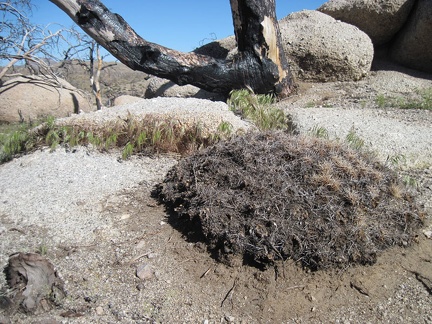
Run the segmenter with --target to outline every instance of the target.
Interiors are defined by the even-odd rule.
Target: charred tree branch
[[[278,27],[274,11],[274,0],[230,0],[234,12],[239,15],[234,18],[240,20],[240,24],[235,24],[236,35],[239,46],[239,53],[232,61],[216,59],[208,56],[192,53],[183,53],[147,41],[138,35],[127,23],[122,17],[109,11],[99,0],[50,0],[69,15],[84,31],[123,63],[134,70],[138,70],[170,80],[180,85],[191,84],[203,89],[213,92],[227,94],[232,90],[248,87],[258,93],[274,92],[280,96],[287,96],[291,91],[293,86],[286,61],[280,60],[279,56],[282,51],[275,50],[269,42],[280,45],[276,40],[269,38],[278,36]],[[251,29],[241,29],[251,20],[256,21]],[[273,6],[270,10],[267,6]]]

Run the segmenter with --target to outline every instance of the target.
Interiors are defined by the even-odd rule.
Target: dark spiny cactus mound
[[[395,173],[375,160],[372,155],[353,150],[338,142],[311,137],[294,136],[283,133],[265,133],[261,134],[250,134],[219,143],[181,161],[167,176],[163,183],[155,190],[161,200],[172,212],[172,224],[182,223],[182,229],[190,235],[199,235],[221,261],[229,261],[232,255],[242,255],[245,259],[265,266],[277,259],[291,258],[314,270],[357,263],[362,264],[375,264],[378,252],[393,245],[408,245],[423,222],[423,214]]]

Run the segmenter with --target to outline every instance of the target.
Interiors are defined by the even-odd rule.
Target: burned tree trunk
[[[276,18],[275,5],[275,0],[230,0],[234,26],[235,35],[240,55],[252,55],[252,61],[260,62],[261,65],[268,66],[264,78],[269,78],[268,82],[271,82],[272,69],[277,68],[277,74],[274,70],[274,76],[278,78],[274,83],[275,88],[274,91],[281,97],[288,96],[293,87],[292,78],[286,57],[282,47],[278,23]],[[249,78],[253,80],[253,75]]]
[[[238,54],[232,61],[216,59],[211,57],[194,53],[183,53],[149,42],[137,35],[122,17],[109,11],[99,0],[50,0],[69,15],[82,29],[124,64],[135,70],[139,70],[159,77],[168,79],[180,85],[191,84],[203,89],[213,92],[227,94],[232,90],[247,87],[258,93],[266,93],[273,92],[280,97],[284,97],[290,94],[294,86],[286,59],[281,46],[278,25],[275,13],[275,0],[231,0],[235,32],[239,50]]]

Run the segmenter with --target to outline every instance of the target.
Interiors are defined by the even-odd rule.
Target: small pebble
[[[145,247],[146,242],[143,240],[139,242],[138,242],[136,246],[136,249],[141,249]]]
[[[154,253],[152,252],[148,254],[147,257],[149,259],[153,259],[157,257],[157,253]]]
[[[96,314],[100,316],[103,315],[104,312],[102,307],[101,306],[97,306],[99,307],[96,307]]]
[[[130,218],[132,216],[129,214],[124,214],[121,216],[121,220],[125,220]]]
[[[432,230],[424,230],[423,232],[425,236],[429,239],[432,239]]]
[[[141,279],[142,280],[149,280],[153,278],[154,276],[154,272],[152,267],[148,264],[142,264],[138,266],[136,272],[137,277]]]

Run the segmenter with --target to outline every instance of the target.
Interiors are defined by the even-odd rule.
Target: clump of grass
[[[359,150],[364,147],[364,140],[360,137],[357,134],[354,128],[355,127],[352,127],[346,137],[346,142],[354,149]]]
[[[44,256],[47,255],[48,251],[48,246],[44,243],[43,243],[39,245],[37,249],[37,253],[39,253],[39,254]]]
[[[184,126],[181,122],[168,119],[164,120],[150,116],[145,119],[139,119],[129,114],[126,119],[109,123],[102,128],[77,127],[57,125],[54,118],[49,117],[36,131],[29,128],[20,128],[7,134],[0,134],[0,163],[6,162],[13,158],[16,154],[23,153],[40,146],[48,146],[53,150],[61,145],[71,147],[79,145],[90,145],[102,151],[107,151],[117,148],[121,149],[123,159],[127,159],[132,155],[138,153],[160,153],[171,152],[183,155],[215,143],[222,139],[230,138],[232,131],[232,125],[227,122],[222,122],[214,133],[205,134],[200,124],[195,124]]]
[[[387,105],[389,101],[387,97],[382,94],[378,94],[376,98],[375,97],[375,102],[379,108],[383,108]]]
[[[172,212],[170,221],[188,236],[201,239],[207,244],[210,251],[222,261],[229,263],[235,255],[243,257],[245,262],[265,267],[279,260],[292,259],[313,270],[335,267],[346,267],[352,264],[374,264],[380,251],[395,245],[404,246],[415,240],[416,234],[424,219],[424,210],[415,203],[415,198],[402,182],[395,172],[377,161],[373,155],[353,148],[341,141],[318,138],[311,136],[294,136],[281,131],[275,132],[251,133],[224,141],[181,160],[168,174],[165,180],[154,193]]]
[[[328,139],[329,137],[328,130],[324,127],[318,125],[314,125],[312,129],[309,130],[309,134],[315,137],[319,138],[323,138]]]
[[[403,154],[395,154],[397,155],[387,156],[386,163],[388,165],[395,169],[399,168],[406,163],[406,156]]]
[[[26,152],[32,148],[32,144],[31,137],[29,133],[30,124],[21,123],[23,124],[2,125],[2,129],[0,132],[0,163],[3,163],[9,161],[16,155],[20,153]]]
[[[357,134],[354,127],[352,127],[348,133],[345,138],[345,143],[346,143],[352,148],[356,150],[361,150],[364,146],[364,140],[360,137]],[[328,130],[324,127],[318,125],[314,125],[308,132],[311,136],[324,139],[329,139],[329,135]]]
[[[382,94],[380,94],[376,97],[375,101],[379,108],[390,107],[398,108],[403,109],[417,109],[432,110],[432,87],[427,89],[420,89],[414,92],[418,95],[414,98],[392,97],[387,97]]]
[[[124,147],[122,153],[122,159],[126,160],[127,159],[132,156],[132,155],[134,151],[134,147],[132,143],[130,142],[128,142]]]
[[[293,125],[291,120],[282,110],[271,105],[275,103],[276,99],[273,95],[269,94],[265,95],[259,94],[254,94],[250,89],[242,89],[240,90],[235,90],[231,91],[230,96],[227,103],[233,112],[240,115],[245,119],[250,121],[257,126],[258,129],[262,131],[269,130],[293,130]]]
[[[417,109],[432,110],[432,88],[427,89],[417,90],[417,94],[418,94],[420,98],[418,99],[411,100],[403,99],[399,99],[397,102],[397,106],[398,106],[403,109]]]

